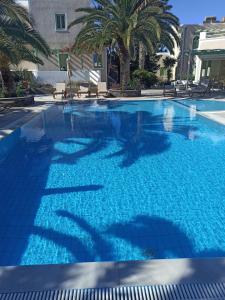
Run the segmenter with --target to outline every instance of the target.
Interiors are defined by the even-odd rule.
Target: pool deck
[[[225,258],[214,258],[212,259],[170,259],[143,261],[92,263],[80,263],[72,265],[51,265],[4,267],[0,267],[0,293],[10,293],[36,291],[59,290],[101,288],[111,288],[133,286],[172,285],[195,284],[204,284],[225,283]]]
[[[218,111],[202,112],[198,112],[198,114],[208,118],[214,121],[223,125],[225,125],[225,110],[223,111]]]
[[[20,127],[36,116],[40,113],[48,108],[52,103],[50,100],[49,102],[47,96],[45,100],[45,98],[40,101],[36,98],[35,104],[27,107],[12,107],[3,111],[0,112],[0,140],[6,136],[12,133],[16,128]]]

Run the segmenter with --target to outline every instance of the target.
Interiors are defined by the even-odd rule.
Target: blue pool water
[[[4,139],[0,144],[0,265],[23,265],[69,263],[89,261],[134,260],[142,260],[154,258],[172,258],[225,256],[224,216],[225,212],[225,128],[169,101],[133,101],[131,102],[111,102],[100,105],[77,104],[62,106],[54,106],[15,132],[13,136]]]
[[[186,99],[184,100],[180,100],[176,101],[178,102],[185,105],[189,107],[194,107],[199,111],[218,111],[225,110],[225,101],[206,100],[200,100]]]

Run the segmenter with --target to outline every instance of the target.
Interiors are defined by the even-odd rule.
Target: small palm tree
[[[120,77],[122,91],[126,88],[130,78],[130,61],[136,58],[138,46],[140,42],[144,45],[147,53],[154,53],[159,44],[163,44],[172,52],[177,40],[178,43],[177,28],[179,23],[177,18],[165,10],[165,6],[163,6],[164,0],[148,0],[145,6],[140,5],[141,0],[120,0],[116,1],[104,0],[95,0],[96,6],[89,8],[80,8],[75,11],[84,13],[84,15],[73,21],[69,27],[79,24],[84,25],[76,38],[73,47],[74,52],[97,52],[101,53],[105,47],[113,47],[118,53],[120,61]]]
[[[167,78],[168,82],[171,80],[172,76],[172,69],[175,65],[177,61],[177,60],[171,57],[166,57],[163,61],[164,66],[167,71]]]
[[[29,61],[34,63],[43,64],[42,60],[36,55],[36,51],[47,57],[50,55],[50,50],[47,44],[37,31],[34,28],[30,18],[27,10],[21,6],[15,3],[15,0],[1,0],[0,5],[0,69],[5,91],[7,95],[13,94],[14,90],[14,82],[13,77],[10,71],[11,65],[18,65],[22,61]]]

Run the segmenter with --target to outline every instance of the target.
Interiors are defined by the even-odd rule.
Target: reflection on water
[[[165,131],[170,132],[174,131],[173,130],[173,120],[175,116],[175,113],[174,108],[171,104],[171,106],[167,107],[164,109],[164,113],[163,122]]]
[[[109,116],[112,126],[114,129],[117,136],[119,136],[121,127],[121,121],[120,116],[116,113],[112,111],[110,113],[109,111]]]
[[[39,116],[35,118],[28,123],[21,127],[20,136],[21,140],[23,141],[24,149],[26,149],[27,156],[33,155],[36,154],[41,154],[47,152],[51,149],[52,141],[51,139],[47,137],[46,129],[46,125],[45,114],[43,111]]]
[[[223,250],[225,245],[224,234],[224,189],[222,184],[225,171],[224,152],[225,128],[195,115],[193,106],[191,118],[188,110],[170,102],[133,101],[128,103],[124,102],[97,103],[100,107],[84,103],[76,105],[55,106],[22,128],[22,137],[16,148],[0,166],[0,221],[0,250],[0,264],[74,263],[79,261],[136,260],[151,258],[190,257],[203,255],[212,256],[219,255],[213,249]],[[102,109],[105,104],[107,110]],[[212,141],[217,142],[215,147]]]
[[[45,126],[46,128],[45,121],[45,115],[46,114],[42,113],[40,115],[32,120],[28,123],[21,127],[21,138],[25,140],[27,142],[37,142],[41,140],[44,135],[45,135],[46,131]]]
[[[191,105],[190,108],[190,119],[191,121],[195,119],[197,114],[197,110],[196,105]]]
[[[188,139],[194,141],[196,138],[197,137],[195,131],[193,130],[189,130],[188,135]]]

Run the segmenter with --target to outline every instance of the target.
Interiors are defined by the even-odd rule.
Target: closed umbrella
[[[69,80],[70,94],[70,98],[72,94],[71,89],[72,91],[71,82],[71,78],[73,75],[71,64],[71,60],[69,56],[67,59],[67,75]]]

